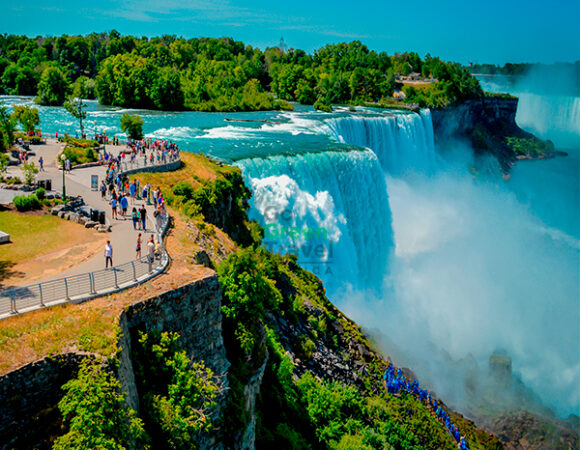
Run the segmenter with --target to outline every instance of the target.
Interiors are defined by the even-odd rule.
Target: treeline
[[[573,63],[556,63],[552,64],[530,63],[505,63],[503,66],[494,64],[473,64],[467,67],[468,71],[473,74],[494,75],[506,75],[515,76],[526,75],[533,69],[540,72],[552,73],[565,70],[566,71],[574,70],[576,74],[580,73],[580,60]]]
[[[34,95],[41,105],[62,105],[68,96],[97,98],[103,105],[168,110],[230,111],[267,110],[292,107],[287,101],[296,101],[326,110],[332,103],[358,104],[391,100],[394,91],[402,87],[397,81],[397,76],[418,72],[426,77],[432,75],[439,80],[428,87],[426,95],[421,89],[408,92],[409,100],[424,106],[441,106],[482,94],[477,82],[463,67],[428,56],[423,60],[415,53],[389,55],[372,51],[360,42],[329,44],[310,55],[300,49],[284,51],[277,47],[268,48],[264,51],[228,38],[210,38],[188,39],[170,36],[152,38],[124,36],[114,31],[108,33],[93,33],[86,36],[30,37],[0,34],[0,93],[16,95]]]

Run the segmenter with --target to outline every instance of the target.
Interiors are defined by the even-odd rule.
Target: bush
[[[36,197],[40,200],[44,200],[45,198],[46,191],[44,188],[40,187],[36,189],[35,193]]]
[[[36,209],[41,209],[41,202],[35,194],[27,196],[23,195],[14,197],[13,203],[17,210],[21,212]]]
[[[27,185],[32,185],[36,176],[36,175],[39,171],[39,169],[35,167],[34,162],[29,162],[31,163],[25,163],[23,166],[22,170],[24,174],[25,178],[25,181]]]
[[[63,449],[98,448],[105,449],[146,448],[147,437],[141,419],[137,418],[135,411],[128,407],[125,400],[126,396],[122,391],[119,382],[99,365],[90,361],[82,363],[79,372],[78,377],[67,382],[63,387],[66,393],[58,405],[64,419],[69,426],[69,430],[65,435],[58,437],[54,444],[53,448],[58,450]]]
[[[122,131],[126,133],[128,137],[134,140],[141,140],[143,137],[143,121],[141,117],[137,115],[132,115],[125,113],[121,118],[121,127]]]
[[[96,150],[90,147],[86,148],[70,147],[66,147],[63,151],[66,157],[71,161],[71,165],[85,164],[87,163],[96,162],[98,158],[98,154]],[[59,155],[58,159],[61,164],[63,163]]]
[[[194,190],[193,186],[189,183],[185,182],[180,182],[174,186],[172,190],[173,192],[176,196],[182,196],[186,198],[187,200],[191,200],[193,198],[194,194]]]
[[[70,137],[68,134],[60,138],[60,141],[68,144],[71,146],[79,148],[84,148],[91,147],[95,148],[100,146],[99,142],[95,140],[88,139],[74,138]]]
[[[331,113],[332,112],[332,108],[330,105],[326,104],[319,100],[317,100],[313,105],[315,109],[320,111],[325,112]]]

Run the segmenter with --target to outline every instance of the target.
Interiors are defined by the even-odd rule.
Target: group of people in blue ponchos
[[[457,443],[460,450],[470,450],[465,437],[461,436],[459,428],[451,422],[451,418],[438,402],[432,398],[430,393],[425,389],[421,388],[418,380],[407,381],[401,369],[397,369],[390,363],[384,373],[384,381],[388,394],[398,394],[402,391],[412,395],[422,402],[427,401],[432,407],[439,421],[443,423],[451,435]]]

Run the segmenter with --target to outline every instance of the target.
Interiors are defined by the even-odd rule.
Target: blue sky
[[[580,59],[580,0],[542,1],[491,0],[474,2],[469,0],[409,1],[372,0],[363,2],[335,0],[297,0],[272,2],[221,0],[112,0],[85,2],[67,0],[50,2],[38,0],[21,2],[0,0],[1,23],[0,32],[31,35],[85,34],[116,29],[123,34],[142,36],[174,34],[186,37],[229,36],[261,48],[278,44],[282,35],[289,47],[301,48],[309,52],[327,43],[360,40],[372,49],[389,52],[416,51],[422,56],[427,53],[458,62],[487,62],[491,63],[572,61]]]

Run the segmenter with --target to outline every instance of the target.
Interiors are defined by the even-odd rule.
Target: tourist
[[[134,230],[137,230],[137,226],[140,221],[139,214],[139,213],[135,207],[133,207],[132,212],[132,219]]]
[[[112,195],[111,201],[112,213],[112,218],[114,219],[118,219],[117,212],[117,201],[116,197]],[[114,194],[114,191],[113,192]]]
[[[141,256],[141,251],[142,237],[141,239],[142,234],[140,233],[139,233],[137,238],[136,253],[136,259],[140,259],[142,255]]]
[[[139,212],[140,212],[140,217],[143,231],[146,231],[146,222],[147,212],[144,204],[143,204]]]
[[[39,159],[40,170],[43,171],[44,171],[43,165],[44,163],[43,157],[41,155]]]
[[[151,271],[152,268],[152,264],[154,260],[155,244],[153,235],[151,235],[149,239],[147,244],[148,256],[149,270]]]
[[[126,217],[128,206],[128,201],[126,195],[122,195],[120,199],[120,203],[122,212],[122,216],[124,220]]]
[[[106,184],[104,180],[102,180],[101,186],[100,188],[102,199],[105,199],[107,190],[107,188]]]
[[[104,255],[106,259],[106,270],[108,267],[110,262],[111,267],[113,267],[113,263],[112,259],[113,255],[113,248],[109,240],[108,239],[105,247],[104,254]]]

